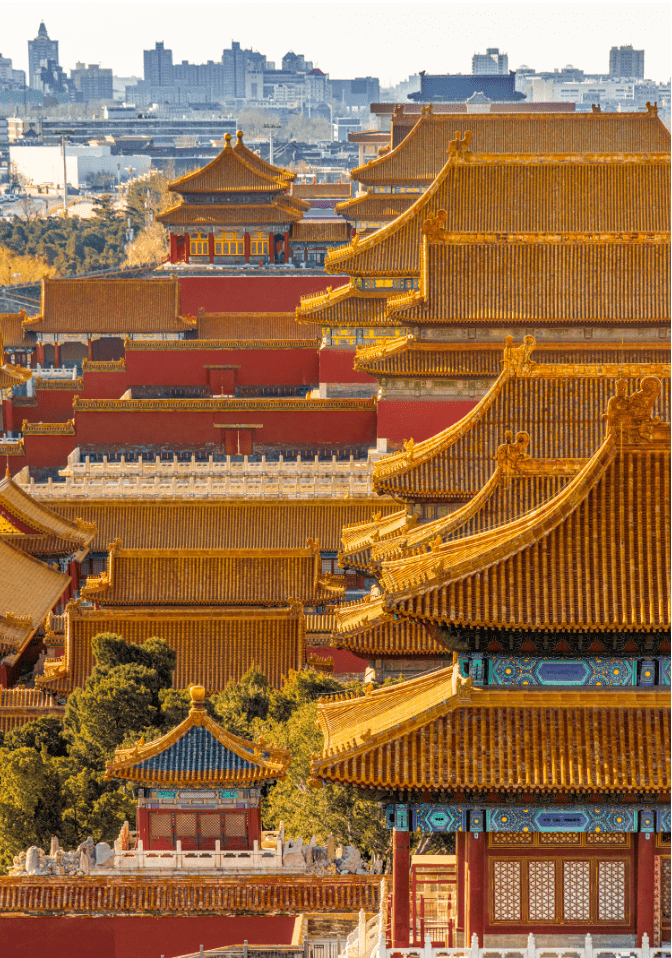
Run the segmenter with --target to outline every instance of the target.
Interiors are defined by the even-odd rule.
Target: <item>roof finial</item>
[[[465,158],[471,154],[469,147],[473,135],[471,131],[466,131],[462,137],[459,131],[455,131],[455,137],[449,144],[447,152],[450,155]]]
[[[192,710],[201,711],[205,708],[204,703],[206,692],[205,687],[198,685],[193,685],[190,687],[191,703]]]
[[[646,105],[647,115],[651,117],[658,117],[657,101],[652,104],[647,100]]]
[[[513,345],[513,336],[506,336],[503,358],[503,366],[515,372],[529,372],[535,364],[531,359],[531,355],[535,348],[536,343],[534,337],[529,334],[524,336],[522,344],[517,347]]]
[[[243,138],[243,132],[242,130],[238,130],[236,134],[237,142],[242,144]]]
[[[224,138],[225,142],[225,149],[227,148],[231,148],[231,143],[232,137],[230,133],[226,133]]]
[[[640,382],[640,388],[629,396],[627,394],[627,380],[623,379],[616,381],[616,394],[610,398],[604,418],[607,422],[607,435],[612,435],[621,442],[632,443],[650,442],[653,437],[653,427],[660,423],[660,417],[652,417],[652,408],[662,389],[661,380],[654,376],[644,376]]]

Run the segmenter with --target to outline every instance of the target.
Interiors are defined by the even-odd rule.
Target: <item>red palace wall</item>
[[[35,391],[36,405],[13,405],[13,420],[15,429],[20,429],[23,420],[30,422],[65,422],[73,418],[73,400],[75,395],[82,395],[82,388],[66,389],[39,389]]]
[[[327,347],[321,347],[319,354],[319,383],[368,383],[375,385],[377,380],[365,373],[354,371],[355,350],[338,349]]]
[[[460,420],[477,405],[477,401],[401,401],[381,400],[378,405],[378,436],[396,444],[400,449],[402,441],[412,438],[417,442],[430,438]]]
[[[92,399],[96,398],[117,399],[121,397],[128,387],[127,385],[128,379],[125,371],[104,372],[85,370],[83,376],[83,391],[79,394],[83,398]]]
[[[0,917],[0,955],[4,958],[36,958],[41,955],[53,958],[158,958],[162,955],[169,958],[198,951],[201,943],[206,951],[221,946],[241,944],[246,940],[252,945],[290,944],[295,920],[293,916],[234,916],[160,917],[119,915],[95,917]]]
[[[325,292],[328,285],[333,284],[333,278],[329,276],[302,275],[256,275],[251,269],[247,274],[228,276],[203,276],[199,277],[179,276],[182,315],[196,315],[200,307],[209,313],[224,312],[292,312],[300,303],[300,297],[314,293]]]
[[[235,371],[237,385],[315,385],[319,382],[318,349],[299,349],[266,349],[224,350],[186,349],[172,350],[150,349],[145,350],[129,349],[126,354],[126,382],[129,386],[149,384],[156,385],[204,385],[208,383],[208,366],[225,365],[236,365],[242,367]],[[98,379],[106,374],[98,373]]]

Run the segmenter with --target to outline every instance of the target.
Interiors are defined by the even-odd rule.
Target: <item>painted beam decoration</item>
[[[460,658],[460,668],[463,676],[472,678],[474,685],[486,685],[490,687],[638,687],[670,686],[670,659],[662,657],[653,658],[597,657],[576,658],[500,656],[484,657],[481,653]]]
[[[557,805],[521,807],[497,806],[483,809],[465,805],[417,803],[388,805],[385,810],[387,827],[391,829],[417,831],[425,833],[442,833],[468,831],[473,833],[488,832],[558,832],[598,833],[670,832],[670,807],[649,808],[636,805]]]

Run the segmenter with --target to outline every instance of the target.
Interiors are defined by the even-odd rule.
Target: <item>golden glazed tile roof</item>
[[[157,635],[178,653],[173,679],[174,688],[185,688],[192,682],[202,685],[210,692],[221,692],[230,681],[238,682],[253,664],[260,669],[274,688],[280,688],[291,670],[301,670],[305,663],[305,621],[303,612],[299,606],[267,609],[255,607],[235,608],[207,607],[172,608],[161,606],[144,609],[118,608],[99,610],[84,608],[78,603],[69,603],[66,612],[65,654],[62,658],[45,662],[44,675],[37,677],[38,686],[58,692],[67,693],[82,686],[95,667],[91,639],[102,631],[122,635],[127,642],[140,645]]]
[[[670,427],[652,417],[651,410],[662,383],[654,376],[645,376],[638,390],[627,397],[627,381],[619,380],[607,407],[607,438],[578,475],[553,498],[514,521],[466,538],[432,545],[430,553],[382,564],[382,578],[386,594],[385,608],[420,620],[499,629],[568,631],[669,631]]]
[[[8,348],[24,349],[30,345],[32,346],[32,340],[27,337],[23,324],[27,317],[25,310],[21,310],[19,313],[0,313],[0,333],[4,348]]]
[[[96,533],[96,525],[79,520],[71,521],[64,518],[30,495],[7,476],[0,483],[0,536],[9,538],[9,543],[34,554],[77,552],[81,561]]]
[[[254,161],[249,155],[250,151],[241,144],[237,150],[231,147],[231,134],[225,134],[225,147],[218,156],[205,166],[174,181],[167,187],[171,191],[181,193],[275,193],[287,190],[292,175],[285,171],[271,172],[277,169],[265,164],[261,165],[256,157]]]
[[[419,290],[389,298],[386,309],[389,322],[398,324],[453,323],[505,323],[511,326],[544,323],[603,323],[626,322],[670,324],[670,233],[607,234],[446,234],[439,230],[423,238]]]
[[[634,691],[533,691],[476,689],[457,675],[457,669],[447,668],[367,695],[318,704],[318,721],[326,739],[322,753],[314,754],[311,765],[312,782],[347,782],[363,787],[423,790],[502,790],[514,792],[575,791],[602,792],[612,790],[638,794],[667,790],[670,785],[669,750],[669,698],[666,693]]]
[[[395,218],[406,211],[418,198],[417,194],[409,193],[402,194],[378,193],[368,191],[346,202],[336,204],[336,212],[346,220],[350,222],[386,222]]]
[[[90,576],[81,590],[81,595],[105,605],[236,605],[241,604],[264,605],[281,605],[291,600],[307,605],[321,605],[340,597],[346,588],[337,581],[340,577],[321,574],[320,550],[313,545],[303,549],[268,550],[180,549],[163,550],[141,549],[124,549],[118,541],[109,547],[106,573]]]
[[[454,140],[453,149],[430,187],[407,211],[371,235],[329,253],[324,265],[328,272],[362,276],[385,275],[414,276],[420,273],[420,252],[424,223],[429,220],[438,221],[447,233],[503,233],[661,232],[670,230],[670,154],[640,155],[552,155],[525,157],[519,154],[493,156],[463,152],[464,140]],[[516,195],[516,204],[507,200]]]
[[[519,154],[653,153],[670,152],[670,133],[659,118],[642,113],[602,114],[514,114],[425,115],[415,122],[411,131],[405,136],[406,123],[399,126],[401,140],[398,144],[393,122],[394,149],[385,155],[351,171],[351,177],[361,183],[375,185],[430,184],[441,171],[450,142],[455,138],[455,131],[470,131],[472,135],[470,149],[478,154],[502,154],[515,152]]]
[[[290,171],[281,167],[277,167],[267,162],[245,145],[243,141],[243,131],[238,131],[236,135],[236,142],[233,148],[234,152],[238,155],[250,166],[257,171],[271,177],[278,178],[289,183],[293,182],[296,178],[296,173]]]
[[[350,183],[299,183],[292,186],[292,195],[297,197],[306,199],[313,198],[317,199],[320,198],[333,199],[346,197],[350,197],[351,187]]]
[[[343,528],[340,548],[338,557],[339,565],[364,571],[368,571],[370,554],[372,546],[380,541],[399,536],[411,530],[417,522],[417,516],[408,514],[406,508],[389,514],[383,518],[381,511],[375,512],[368,522],[350,525]]]
[[[348,225],[345,221],[340,219],[325,220],[309,219],[296,224],[292,227],[291,239],[296,242],[327,243],[337,243],[342,244],[347,243],[350,234]]]
[[[425,553],[441,543],[474,535],[511,521],[534,509],[560,492],[574,477],[586,463],[586,459],[570,459],[550,460],[529,458],[529,435],[521,432],[515,438],[509,433],[497,451],[495,472],[477,495],[462,507],[434,521],[425,523],[393,536],[381,537],[368,548],[366,558],[368,571],[375,575],[379,575],[382,562]]]
[[[106,764],[106,779],[122,779],[148,784],[175,784],[183,786],[222,785],[251,786],[284,778],[291,759],[289,751],[268,744],[261,739],[256,742],[243,739],[229,732],[208,716],[203,703],[207,691],[201,686],[191,686],[192,706],[186,719],[164,736],[148,743],[142,739],[133,746],[116,750],[114,758]]]
[[[51,717],[62,718],[65,710],[63,706],[57,705],[52,695],[37,689],[13,688],[11,689],[0,689],[0,731],[5,733],[14,728],[44,717]]]
[[[367,596],[360,601],[335,607],[335,625],[331,640],[332,647],[348,650],[362,657],[414,657],[433,658],[452,654],[441,641],[431,636],[424,626],[407,618],[396,618],[384,610],[382,597]]]
[[[390,322],[385,319],[385,306],[391,290],[358,290],[354,281],[334,289],[330,286],[325,292],[301,297],[300,306],[295,310],[298,323],[315,324],[332,327],[357,327],[388,326]]]
[[[0,648],[4,653],[18,651],[26,644],[61,597],[70,582],[70,577],[25,553],[15,549],[0,537]]]
[[[374,497],[365,499],[291,500],[244,501],[215,499],[154,501],[138,500],[50,500],[50,508],[70,522],[80,518],[98,527],[90,548],[97,552],[106,551],[109,543],[119,539],[131,549],[256,549],[273,550],[302,548],[310,536],[318,541],[322,550],[334,552],[339,548],[342,527],[367,520],[374,510],[386,515],[399,507],[389,500]]]
[[[156,220],[168,226],[193,226],[198,227],[219,226],[225,229],[230,226],[242,226],[260,224],[278,225],[298,222],[302,217],[302,211],[286,197],[264,203],[246,204],[206,204],[193,205],[183,202],[156,215]]]
[[[404,336],[378,341],[375,345],[356,347],[354,369],[378,378],[413,377],[497,377],[502,370],[502,354],[500,344],[451,342],[418,339],[410,333]],[[555,364],[566,362],[575,364],[652,363],[670,363],[670,348],[667,343],[655,342],[596,343],[583,341],[557,344],[536,344],[534,357],[540,362]]]
[[[431,438],[416,444],[410,438],[403,451],[382,458],[374,467],[373,484],[377,492],[406,501],[466,500],[477,494],[495,471],[495,456],[507,430],[528,432],[536,457],[544,459],[588,459],[599,446],[603,436],[602,422],[595,417],[595,411],[606,407],[617,380],[625,378],[633,388],[642,376],[652,374],[661,376],[664,391],[659,403],[660,416],[669,419],[670,366],[666,364],[615,363],[611,365],[536,364],[529,359],[535,341],[529,336],[521,347],[506,346],[504,370],[485,396],[463,419]]]
[[[194,322],[180,316],[180,292],[177,278],[113,279],[43,279],[41,316],[25,320],[24,327],[28,332],[79,333],[100,333],[117,334],[139,332],[178,332],[193,328]]]
[[[303,340],[307,339],[307,331],[297,323],[293,312],[241,313],[234,312],[208,313],[199,311],[197,319],[198,338],[204,340],[239,341]]]

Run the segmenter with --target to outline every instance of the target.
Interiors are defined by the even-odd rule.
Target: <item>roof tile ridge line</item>
[[[368,609],[375,611],[378,606],[379,615],[374,616],[375,618],[384,617],[392,618],[391,614],[386,612],[383,605],[384,598],[382,594],[367,604],[366,602],[356,607],[353,605],[349,607],[346,605],[336,607],[334,613],[336,625],[345,625],[347,619],[356,618]],[[333,631],[341,631],[337,629]]]
[[[364,750],[380,747],[385,744],[394,736],[409,734],[446,711],[452,711],[460,705],[474,705],[471,701],[472,689],[471,679],[458,680],[457,691],[452,691],[453,672],[454,666],[450,666],[446,669],[442,669],[429,673],[428,678],[433,676],[435,684],[442,684],[447,681],[451,681],[451,694],[429,708],[414,715],[408,719],[371,735],[352,748],[346,746],[343,750],[330,754],[327,758],[337,758],[339,762],[356,758]],[[404,689],[404,693],[410,700],[413,690]],[[367,719],[363,718],[359,724],[365,726]],[[396,701],[392,707],[397,707],[400,703]],[[435,682],[440,675],[440,683]],[[427,695],[427,688],[422,690]]]
[[[176,184],[183,184],[188,181],[197,179],[200,176],[213,169],[229,151],[235,156],[236,161],[242,165],[253,174],[266,180],[270,183],[274,183],[281,188],[287,188],[288,183],[283,184],[281,180],[275,176],[270,176],[255,169],[244,157],[239,154],[235,154],[234,149],[230,144],[230,138],[226,146],[208,163],[199,169],[186,174],[174,181],[168,185],[168,191],[174,192]]]
[[[323,292],[309,294],[305,296],[300,296],[300,304],[296,308],[295,312],[298,320],[298,313],[313,310],[340,302],[342,298],[347,298],[345,294],[349,291],[356,293],[359,292],[352,279],[349,282],[335,288],[330,286]]]
[[[63,585],[64,592],[71,578],[68,573],[61,572],[42,560],[20,549],[16,548],[9,542],[7,538],[0,538],[0,549],[6,548],[12,556],[17,557],[24,561],[49,572],[51,576],[58,576],[66,580]]]
[[[366,530],[377,524],[379,520],[375,520],[375,512],[371,518],[362,522],[349,525],[342,528],[342,534],[347,531],[348,532],[353,531],[353,535],[358,530]],[[401,508],[395,511],[397,512],[390,513],[385,516],[381,516],[380,522],[386,519],[390,519],[394,516],[400,516],[402,512],[405,512],[405,509]]]
[[[360,364],[374,361],[380,359],[384,359],[404,351],[410,343],[415,341],[415,337],[411,332],[404,335],[388,339],[382,338],[374,344],[370,346],[357,346],[355,353],[355,363]]]
[[[338,248],[330,252],[325,259],[325,269],[329,273],[329,265],[336,264],[342,260],[367,251],[389,237],[393,235],[415,217],[416,213],[421,210],[440,188],[452,167],[462,162],[456,155],[449,155],[443,167],[427,190],[419,195],[415,202],[405,211],[389,223],[379,229],[359,243],[353,248],[352,244]]]
[[[374,466],[374,480],[385,478],[392,474],[402,475],[451,445],[473,427],[485,414],[513,375],[512,370],[506,366],[487,392],[476,405],[461,419],[433,437],[414,445],[412,458],[408,459],[408,451],[402,450],[382,458]],[[408,460],[399,469],[394,468],[404,460]]]
[[[401,151],[402,147],[406,146],[412,138],[416,138],[419,134],[420,129],[425,127],[430,117],[426,115],[420,115],[416,123],[413,124],[410,130],[398,145],[382,156],[374,158],[362,166],[352,169],[350,172],[351,179],[361,182],[357,174],[373,169],[397,157]],[[392,139],[391,130],[390,132],[390,143]]]
[[[334,208],[337,213],[341,214],[344,210],[347,211],[365,202],[370,196],[374,195],[373,190],[369,188],[353,197],[351,197],[336,204]]]
[[[373,520],[360,529],[358,533],[353,532],[349,537],[350,541],[346,544],[343,535],[345,528],[354,528],[346,526],[342,532],[341,547],[338,554],[345,557],[355,555],[364,549],[374,546],[378,540],[372,540],[373,532],[378,531],[381,541],[387,541],[390,537],[390,526],[392,534],[396,531],[399,523],[407,524],[410,517],[406,509],[383,516],[378,520]],[[387,539],[383,540],[384,535]]]
[[[277,167],[269,162],[265,161],[262,157],[258,155],[245,144],[243,139],[244,135],[243,131],[237,131],[236,136],[236,143],[232,148],[234,152],[237,150],[245,155],[252,155],[255,161],[267,169],[276,171],[276,179],[278,174],[281,176],[287,177],[289,182],[295,182],[297,174],[289,170],[282,167]]]
[[[467,503],[447,516],[426,524],[417,526],[408,533],[400,535],[394,539],[384,540],[385,545],[392,546],[399,538],[413,539],[412,546],[418,546],[429,538],[432,532],[439,534],[445,534],[453,531],[467,521],[484,506],[487,501],[492,497],[504,475],[502,469],[499,464],[490,478],[474,497]],[[426,530],[425,535],[414,535],[422,532]],[[411,547],[411,541],[407,545]]]
[[[613,461],[618,451],[614,437],[607,436],[599,448],[575,477],[553,497],[537,508],[510,523],[505,523],[491,530],[445,544],[431,555],[423,556],[427,560],[440,561],[452,552],[458,554],[454,574],[450,574],[450,569],[438,579],[395,591],[392,603],[386,588],[386,607],[403,614],[403,610],[395,610],[394,605],[410,594],[423,595],[434,588],[460,581],[476,571],[483,571],[500,562],[513,557],[538,540],[547,536],[579,507]],[[484,550],[475,555],[473,551],[479,540],[484,543]],[[468,551],[470,555],[460,561],[459,553]],[[418,562],[413,571],[422,571],[422,563]],[[384,579],[386,565],[393,566],[391,562],[383,564],[382,574]],[[405,560],[397,560],[400,566]]]
[[[11,489],[19,493],[22,502],[27,501],[37,507],[39,514],[45,513],[55,518],[60,523],[70,530],[70,534],[77,537],[79,541],[84,541],[88,532],[75,522],[51,510],[47,504],[31,496],[9,476],[0,482],[0,498],[2,498],[3,486],[8,483]],[[6,505],[7,511],[26,524],[37,526],[43,534],[55,535],[54,530],[29,517],[18,508]],[[93,530],[88,540],[90,543],[97,531],[96,523],[87,523]],[[63,532],[59,532],[59,537],[64,538]]]

